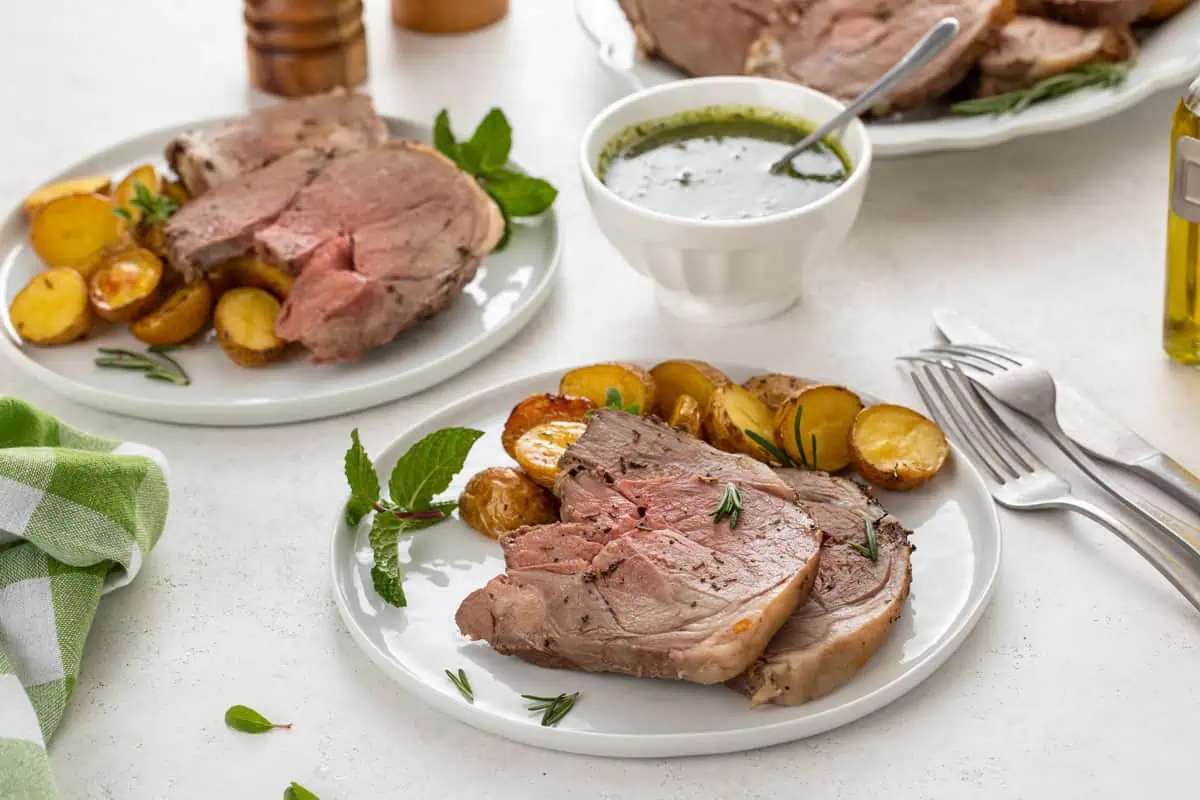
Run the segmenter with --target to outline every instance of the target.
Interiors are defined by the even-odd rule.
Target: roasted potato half
[[[1150,9],[1142,18],[1141,20],[1157,22],[1165,20],[1177,14],[1189,5],[1192,0],[1153,0]]]
[[[834,472],[843,469],[851,463],[848,440],[848,434],[864,404],[857,395],[844,387],[823,384],[808,387],[791,396],[776,412],[774,425],[775,437],[790,458],[804,467]]]
[[[149,345],[165,346],[183,343],[194,336],[208,325],[213,305],[212,291],[207,282],[200,280],[177,289],[170,293],[163,303],[131,324],[130,329],[133,335],[141,341]]]
[[[137,167],[126,176],[118,185],[113,194],[113,202],[117,208],[121,208],[128,212],[131,217],[125,224],[134,225],[140,220],[142,211],[130,205],[136,194],[136,185],[140,182],[150,193],[157,193],[160,187],[160,183],[156,170],[152,165],[145,164]]]
[[[737,384],[729,383],[714,390],[710,397],[704,420],[703,429],[709,443],[721,450],[744,453],[767,463],[778,463],[778,458],[755,437],[774,446],[774,418],[769,408],[757,397]]]
[[[39,345],[55,345],[68,344],[86,335],[92,320],[92,311],[89,305],[87,284],[79,273],[66,266],[45,271],[35,277],[14,297],[9,310],[10,318],[14,327],[23,340]]]
[[[113,214],[113,206],[108,198],[95,194],[71,194],[49,201],[34,217],[31,224],[30,239],[33,249],[48,266],[69,266],[77,264],[118,241],[122,234],[121,220]]]
[[[760,399],[774,412],[781,406],[793,395],[803,389],[814,384],[814,382],[793,376],[779,373],[767,373],[753,376],[742,383],[742,386]]]
[[[854,466],[865,479],[878,487],[894,491],[909,491],[927,483],[942,467],[949,456],[949,448],[944,434],[937,424],[912,409],[901,406],[882,404],[863,409],[857,416],[849,433],[849,445]]]
[[[286,299],[294,282],[293,278],[281,268],[266,263],[255,255],[235,259],[222,265],[220,269],[228,271],[229,279],[233,287],[250,287],[262,289],[270,292],[282,301]]]
[[[561,395],[546,393],[527,397],[513,408],[506,422],[502,435],[502,445],[509,455],[516,458],[516,442],[530,429],[543,423],[554,421],[569,421],[586,422],[588,413],[596,408],[596,404],[584,397]]]
[[[164,267],[162,261],[153,253],[143,248],[132,248],[112,253],[89,279],[89,290],[92,307],[101,318],[113,322],[128,322],[143,314],[147,309],[154,305],[164,278]]]
[[[242,287],[227,291],[217,302],[213,317],[213,322],[218,340],[228,357],[242,367],[259,367],[276,360],[285,353],[287,342],[275,334],[275,321],[281,309],[279,301],[267,291],[258,288]]]
[[[680,394],[677,399],[674,408],[667,419],[668,424],[672,427],[685,432],[697,438],[702,438],[703,432],[703,410],[696,398],[686,394]]]
[[[558,463],[568,446],[582,436],[587,427],[586,423],[577,421],[560,420],[540,424],[526,431],[516,442],[514,456],[518,463],[535,483],[552,491],[559,472]]]
[[[636,408],[639,413],[650,413],[654,406],[656,395],[656,382],[650,374],[639,366],[627,363],[610,362],[577,368],[565,374],[560,383],[559,394],[584,397],[601,407],[605,406],[609,389],[614,388],[620,392],[622,404],[626,409]]]
[[[106,194],[111,188],[111,180],[106,176],[90,176],[70,179],[46,185],[36,190],[24,199],[22,205],[23,211],[30,220],[47,205],[51,202],[62,197],[75,195]]]
[[[171,198],[180,207],[189,202],[191,198],[190,194],[180,180],[168,180],[165,176],[161,181],[159,193]]]
[[[493,467],[481,471],[472,477],[459,498],[459,509],[462,520],[476,530],[493,539],[497,539],[523,526],[553,523],[559,521],[558,502],[551,492],[536,483],[522,470],[509,467]]]
[[[714,389],[730,382],[725,374],[706,362],[693,360],[670,360],[661,363],[652,368],[650,372],[656,384],[656,401],[653,412],[662,419],[667,419],[674,410],[680,395],[689,395],[697,400],[701,409],[705,408]]]

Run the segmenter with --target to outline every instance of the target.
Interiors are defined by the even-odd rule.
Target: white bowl
[[[833,118],[844,107],[838,100],[803,86],[756,77],[715,77],[680,81],[641,91],[608,106],[590,123],[581,143],[580,166],[586,194],[602,231],[632,267],[654,281],[661,306],[678,317],[716,324],[742,324],[772,317],[792,306],[800,295],[802,272],[811,265],[824,263],[849,232],[861,204],[871,164],[872,149],[865,127],[857,120],[850,123],[841,140],[853,166],[849,179],[829,194],[808,205],[776,215],[744,220],[701,220],[671,216],[634,205],[607,188],[595,174],[601,150],[613,137],[632,125],[689,110],[720,105],[757,106],[800,117],[819,125]]]

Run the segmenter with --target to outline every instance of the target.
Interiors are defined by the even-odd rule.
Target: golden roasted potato
[[[772,411],[776,411],[787,400],[795,393],[809,386],[814,385],[814,382],[789,375],[777,373],[766,373],[753,376],[742,383],[742,386],[763,401]]]
[[[627,363],[610,362],[577,368],[568,372],[561,379],[559,390],[560,394],[587,398],[600,407],[605,407],[609,388],[620,391],[622,406],[627,409],[636,408],[639,413],[650,413],[654,406],[656,394],[655,381],[651,375],[639,366]]]
[[[704,420],[703,428],[709,443],[721,450],[744,453],[767,463],[778,463],[779,459],[755,437],[774,446],[773,415],[768,407],[757,397],[737,384],[729,383],[714,390],[710,397]]]
[[[543,423],[526,431],[516,442],[514,458],[536,484],[552,490],[558,475],[558,463],[567,447],[581,436],[587,428],[586,422],[560,420]]]
[[[121,220],[113,214],[113,207],[108,198],[95,194],[84,195],[72,194],[49,201],[32,219],[30,238],[33,249],[48,266],[70,266],[81,262],[119,240],[122,233]]]
[[[774,435],[784,451],[792,460],[807,468],[836,472],[846,467],[851,461],[848,440],[849,431],[863,405],[861,399],[849,390],[839,386],[821,384],[807,387],[790,397],[778,410],[775,416]]]
[[[85,280],[88,280],[113,257],[118,253],[127,250],[135,249],[139,247],[138,243],[130,236],[123,235],[114,242],[97,251],[81,261],[68,265],[83,276]]]
[[[698,438],[702,438],[703,410],[696,398],[686,394],[680,394],[677,399],[674,408],[667,419],[669,425]]]
[[[157,193],[160,185],[159,178],[153,165],[145,164],[137,167],[126,176],[118,185],[113,194],[113,202],[117,208],[121,208],[128,212],[131,218],[125,221],[125,225],[134,226],[140,220],[142,212],[130,204],[136,193],[136,186],[139,182],[150,192]]]
[[[111,189],[111,180],[106,176],[89,176],[69,179],[41,187],[26,197],[22,203],[23,211],[30,220],[47,205],[54,200],[67,196],[76,195],[105,194]]]
[[[1190,4],[1191,0],[1153,0],[1150,9],[1142,18],[1142,20],[1156,22],[1165,20],[1180,12]]]
[[[208,324],[213,304],[212,292],[207,282],[200,280],[175,290],[168,295],[163,303],[131,324],[130,329],[133,335],[145,344],[163,346],[179,344],[193,337]]]
[[[60,267],[45,271],[33,278],[14,298],[9,309],[10,318],[17,332],[23,340],[39,345],[59,345],[73,342],[84,336],[90,327],[92,315],[86,283],[79,273],[67,267]]]
[[[596,404],[584,397],[560,395],[546,393],[527,397],[514,407],[506,421],[502,435],[502,444],[506,452],[512,457],[516,457],[516,443],[526,431],[545,422],[558,421],[571,421],[586,422],[588,412],[596,408]]]
[[[696,399],[702,411],[706,408],[711,394],[714,389],[730,382],[727,376],[716,368],[705,362],[693,360],[671,360],[660,363],[649,371],[656,384],[656,401],[653,412],[662,419],[668,419],[674,409],[680,395],[686,394]]]
[[[165,195],[173,200],[177,205],[181,207],[191,200],[191,196],[180,180],[169,180],[164,176],[161,181],[159,189],[159,193]]]
[[[882,404],[869,407],[859,412],[850,431],[849,444],[854,466],[865,479],[878,487],[894,491],[909,491],[926,483],[942,468],[949,454],[949,448],[943,432],[935,423],[912,409],[901,406]]]
[[[164,269],[162,262],[155,254],[142,248],[132,248],[115,252],[106,259],[101,267],[89,279],[90,300],[93,308],[99,317],[112,322],[128,322],[138,317],[154,304],[163,281]]]
[[[476,530],[493,539],[497,539],[525,525],[549,524],[559,521],[558,502],[551,492],[536,483],[522,470],[509,467],[493,467],[483,470],[472,477],[459,498],[459,509],[462,520]]]
[[[227,291],[216,304],[213,321],[218,340],[228,357],[242,367],[259,367],[278,359],[285,351],[287,342],[275,334],[275,322],[281,308],[279,301],[267,291],[258,288],[242,287]]]
[[[230,261],[218,267],[226,274],[218,277],[228,280],[233,287],[250,287],[262,289],[272,293],[281,301],[286,299],[294,282],[292,276],[279,267],[265,263],[258,256],[250,255]]]

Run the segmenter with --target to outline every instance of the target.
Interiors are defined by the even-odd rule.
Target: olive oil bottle
[[[1163,334],[1165,350],[1171,358],[1181,363],[1200,364],[1200,78],[1196,79],[1183,95],[1174,113],[1171,131],[1171,166],[1166,258],[1166,291]]]

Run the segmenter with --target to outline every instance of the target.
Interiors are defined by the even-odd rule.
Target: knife
[[[1200,513],[1200,480],[1172,458],[1155,448],[1119,421],[1087,399],[1056,376],[1055,381],[1057,391],[1056,408],[1059,423],[1072,440],[1094,457],[1128,470],[1158,487],[1195,512]],[[935,324],[940,333],[952,343],[1008,347],[955,312],[947,309],[937,309],[933,315]]]

